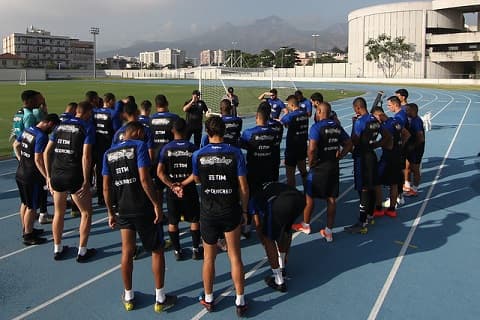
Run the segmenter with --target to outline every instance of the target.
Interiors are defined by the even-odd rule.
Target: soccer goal
[[[200,75],[199,80],[198,88],[201,93],[201,98],[206,104],[209,109],[209,115],[220,115],[220,103],[223,98],[227,93],[228,88],[225,83],[224,79],[203,79]]]
[[[21,70],[20,73],[19,81],[19,85],[25,86],[27,83],[27,71],[25,70]]]

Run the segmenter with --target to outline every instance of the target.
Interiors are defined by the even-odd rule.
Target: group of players
[[[360,221],[344,229],[352,233],[366,233],[369,222],[375,217],[385,215],[396,217],[396,206],[403,191],[410,195],[416,195],[420,179],[420,164],[424,146],[423,124],[418,116],[418,106],[407,103],[408,92],[402,89],[388,99],[388,108],[395,116],[387,117],[381,106],[375,105],[369,113],[365,99],[357,98],[353,101],[354,116],[351,136],[347,134],[329,103],[317,91],[307,100],[299,90],[286,98],[286,106],[274,89],[259,95],[261,102],[256,113],[256,126],[242,130],[242,119],[237,116],[238,99],[231,88],[220,104],[221,116],[209,116],[205,122],[206,135],[201,139],[204,115],[209,111],[197,89],[183,106],[186,120],[169,111],[168,99],[162,94],[155,96],[155,112],[151,113],[152,103],[146,100],[138,107],[133,96],[118,100],[109,92],[101,99],[95,91],[88,91],[83,102],[69,104],[63,115],[48,114],[45,99],[39,92],[28,90],[22,94],[23,108],[15,115],[25,121],[24,127],[15,132],[14,150],[19,161],[16,178],[21,198],[21,216],[24,244],[29,245],[43,243],[42,230],[33,228],[35,214],[41,203],[46,202],[46,189],[53,195],[54,211],[52,226],[55,260],[66,259],[69,248],[61,244],[68,193],[80,214],[80,234],[77,262],[87,262],[96,255],[96,250],[87,247],[92,215],[92,180],[96,185],[98,204],[107,206],[110,227],[120,229],[122,244],[122,277],[125,289],[121,299],[127,311],[134,308],[132,277],[137,232],[145,250],[152,252],[152,266],[156,291],[155,311],[160,312],[174,306],[177,297],[164,293],[165,270],[162,202],[165,189],[168,212],[168,233],[177,261],[186,258],[180,243],[179,223],[183,220],[189,222],[192,241],[192,260],[204,259],[202,275],[204,290],[199,302],[210,312],[214,309],[213,285],[218,241],[226,241],[236,293],[235,305],[238,316],[244,315],[247,309],[244,293],[244,274],[240,246],[241,233],[248,238],[252,224],[265,249],[272,271],[265,279],[267,286],[286,293],[285,264],[291,241],[291,229],[309,234],[315,197],[325,199],[327,203],[327,226],[319,232],[328,242],[332,242],[337,198],[339,191],[339,160],[351,152],[354,160],[355,186],[360,198]],[[279,182],[283,133],[286,127],[285,167],[286,183]],[[382,206],[382,184],[390,187],[390,200],[385,211]],[[35,109],[42,110],[42,115],[32,124],[25,124]],[[300,171],[304,193],[296,189],[295,169]],[[315,123],[309,130],[309,120],[313,111]],[[379,162],[375,151],[380,146],[382,150]],[[303,223],[293,223],[303,212]]]

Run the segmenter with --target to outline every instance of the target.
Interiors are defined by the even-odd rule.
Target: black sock
[[[200,230],[190,230],[190,231],[192,238],[192,246],[194,249],[198,249],[200,244]]]
[[[179,251],[181,250],[179,236],[179,232],[178,230],[176,231],[169,231],[169,235],[172,242],[172,245],[175,251]]]
[[[370,206],[370,195],[368,190],[365,190],[361,192],[360,197],[360,202],[359,211],[360,217],[359,215],[359,220],[361,223],[365,223],[367,219],[367,214]]]

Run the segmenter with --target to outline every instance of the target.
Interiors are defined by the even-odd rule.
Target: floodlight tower
[[[91,27],[90,30],[90,32],[93,36],[94,47],[93,66],[93,79],[96,79],[96,37],[100,32],[100,28],[98,27]]]

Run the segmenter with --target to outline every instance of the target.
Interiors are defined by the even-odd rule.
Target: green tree
[[[275,54],[275,63],[277,67],[289,68],[293,68],[297,62],[299,62],[298,56],[297,56],[295,48],[283,47],[282,46]]]
[[[260,66],[265,67],[272,67],[275,63],[275,57],[274,53],[271,50],[267,49],[263,49],[265,50],[262,50],[258,56],[259,56],[259,62]]]
[[[366,56],[367,61],[374,61],[387,78],[393,78],[402,67],[408,68],[411,67],[411,62],[415,56],[415,50],[412,44],[405,43],[405,37],[396,37],[392,39],[392,37],[385,34],[381,34],[375,39],[369,39],[365,45],[368,49]]]

